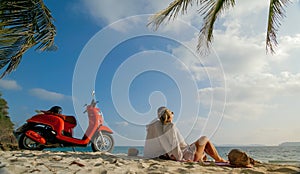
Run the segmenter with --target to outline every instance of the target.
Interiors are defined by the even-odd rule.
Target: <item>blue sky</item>
[[[275,55],[265,54],[265,35],[268,3],[257,0],[249,2],[237,2],[236,7],[224,14],[216,24],[214,35],[213,52],[207,57],[201,57],[194,52],[201,21],[196,7],[189,7],[189,13],[165,25],[155,32],[145,26],[149,15],[166,7],[171,1],[159,1],[143,2],[136,0],[121,1],[113,0],[107,1],[85,0],[55,2],[47,0],[45,2],[51,11],[57,28],[57,34],[55,41],[59,49],[54,52],[37,52],[32,49],[25,54],[17,70],[0,80],[0,88],[4,98],[8,100],[10,117],[19,126],[33,115],[36,109],[48,109],[54,105],[61,105],[66,115],[76,115],[81,124],[76,128],[76,134],[81,137],[81,131],[85,128],[86,116],[82,113],[84,104],[89,102],[91,90],[95,89],[99,104],[103,111],[106,123],[115,133],[116,145],[142,145],[145,134],[145,124],[154,119],[157,106],[166,105],[175,112],[175,121],[187,141],[191,142],[201,135],[208,135],[215,144],[257,144],[276,145],[285,141],[300,141],[299,115],[300,111],[298,106],[300,95],[300,62],[299,58],[300,36],[298,20],[300,4],[295,0],[287,7],[287,16],[282,23],[278,36],[279,46]]]

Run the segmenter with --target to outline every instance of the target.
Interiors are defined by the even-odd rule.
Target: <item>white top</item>
[[[155,120],[150,123],[150,124],[146,126],[147,132],[147,134],[144,149],[144,157],[149,158],[153,158],[158,157],[167,153],[168,153],[169,156],[173,155],[178,161],[185,160],[193,160],[196,149],[195,145],[190,146],[188,145],[187,144],[175,125],[172,123],[166,124],[168,125],[164,125],[159,121],[161,120]]]

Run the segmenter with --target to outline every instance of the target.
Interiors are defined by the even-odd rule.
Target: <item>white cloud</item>
[[[299,72],[300,64],[299,53],[300,55],[300,33],[293,35],[288,35],[280,36],[279,39],[279,45],[277,49],[276,48],[276,53],[275,55],[271,55],[267,57],[272,72],[279,74],[282,72],[288,71],[293,73],[295,74]]]
[[[31,95],[39,98],[44,100],[55,101],[64,100],[62,99],[68,98],[65,95],[55,92],[48,91],[44,89],[38,88],[33,88],[35,89],[31,89],[29,92]]]
[[[277,99],[285,97],[297,99],[300,95],[300,73],[296,74],[293,74],[289,72],[283,72],[279,75],[267,74],[257,74],[241,75],[232,77],[227,80],[226,96],[227,95],[225,114],[224,112],[225,118],[235,120],[259,120],[265,114],[270,110],[277,110],[279,105],[288,105],[288,103],[280,103],[276,102]],[[224,98],[224,88],[204,88],[199,90],[200,101],[203,106],[210,109],[212,103],[217,106],[214,111],[222,112],[223,106],[225,101]],[[295,113],[297,112],[297,108],[295,108]]]
[[[125,23],[120,22],[119,20],[138,15],[149,14],[154,14],[162,10],[168,6],[173,0],[162,1],[158,0],[147,1],[131,0],[124,1],[112,0],[96,1],[98,0],[90,0],[88,1],[82,1],[82,5],[86,8],[80,8],[76,7],[76,11],[80,10],[84,13],[89,13],[95,20],[97,22],[102,25],[104,23],[107,25],[118,21],[118,25],[113,25],[114,29],[120,31],[127,31],[129,27],[136,27],[135,22],[131,20],[132,24],[127,23],[128,21]],[[200,16],[197,12],[198,8],[194,3],[194,6],[189,6],[189,13],[182,15],[178,15],[177,19],[180,19],[185,22],[189,25],[192,24],[195,26],[200,26],[199,20]],[[160,26],[159,30],[163,29],[160,31],[177,32],[181,31],[184,26],[181,26],[171,20],[170,22],[166,21]],[[142,22],[146,25],[150,20]]]
[[[215,42],[213,43],[213,47],[216,51],[216,52],[219,57],[225,73],[226,75],[246,73],[253,72],[263,72],[267,70],[268,66],[266,58],[263,40],[262,34],[255,38],[249,38],[233,33],[235,32],[227,31],[224,32],[220,31],[216,31],[215,38]]]
[[[267,10],[269,6],[269,2],[267,1],[253,0],[255,1],[236,1],[236,4],[233,9],[230,10],[232,11],[229,11],[228,15],[232,15],[236,17],[240,17],[242,18],[255,15],[259,15],[261,12],[262,11]],[[224,16],[227,17],[229,16]]]
[[[8,90],[20,90],[23,88],[14,80],[5,80],[1,79],[0,82],[0,88],[2,88]]]
[[[125,127],[129,125],[130,124],[126,121],[122,121],[124,122],[117,122],[115,123],[118,127],[119,126]]]
[[[129,0],[124,1],[114,0],[100,0],[102,1],[94,0],[90,0],[88,1],[82,1],[82,2],[88,10],[93,17],[97,20],[101,20],[106,22],[107,23],[111,23],[123,18],[125,18],[133,15],[146,14],[151,14],[160,10],[170,2],[171,2],[171,0],[165,1],[161,1],[157,0],[151,1]]]

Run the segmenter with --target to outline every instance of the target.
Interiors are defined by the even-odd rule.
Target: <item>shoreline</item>
[[[147,159],[138,156],[132,157],[133,156],[122,155],[100,152],[64,152],[42,151],[0,151],[0,174],[7,174],[32,173],[60,173],[64,174],[69,173],[106,173],[296,173],[300,172],[300,164],[290,165],[292,164],[284,164],[264,163],[256,165],[252,168],[236,168],[225,166],[215,166],[213,162],[208,165],[204,165],[196,162],[191,163],[189,162],[179,162],[167,160],[153,159]]]

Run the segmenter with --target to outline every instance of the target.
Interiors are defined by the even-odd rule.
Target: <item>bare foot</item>
[[[230,162],[222,158],[218,159],[220,160],[215,160],[215,162],[224,163],[228,163]]]
[[[207,157],[205,153],[204,152],[201,158],[202,161],[207,161]]]

